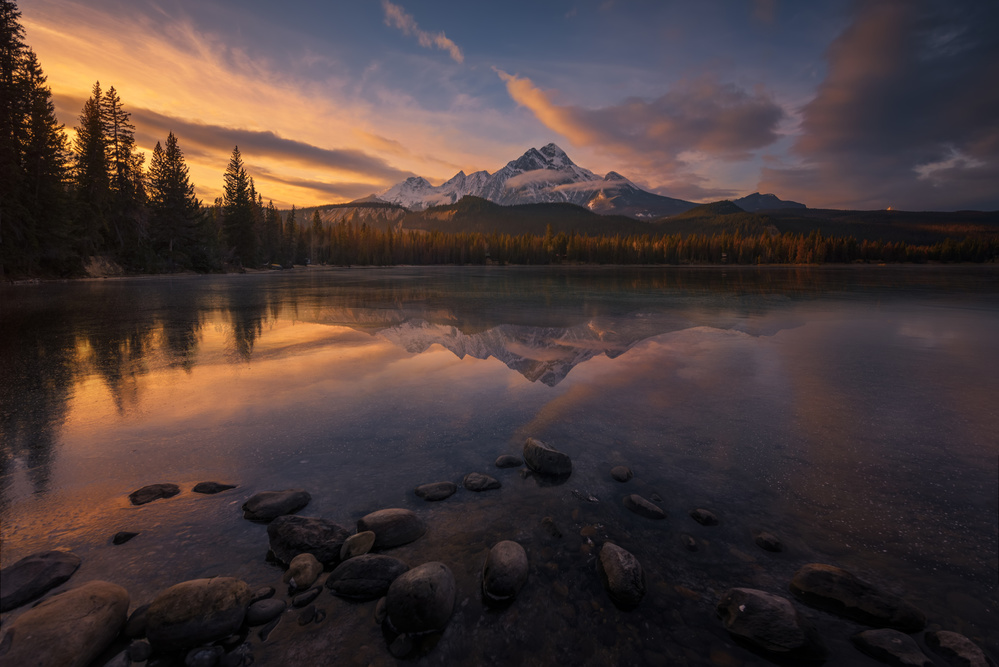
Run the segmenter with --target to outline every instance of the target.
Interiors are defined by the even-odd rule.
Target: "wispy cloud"
[[[432,33],[420,28],[413,16],[407,13],[401,6],[394,4],[388,0],[383,0],[383,7],[385,14],[385,24],[400,30],[405,34],[416,36],[420,45],[426,48],[435,48],[446,51],[455,62],[463,63],[464,57],[460,48],[442,32]]]

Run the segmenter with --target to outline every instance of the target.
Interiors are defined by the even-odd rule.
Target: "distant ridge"
[[[788,200],[782,200],[773,194],[761,194],[757,192],[750,195],[734,200],[735,204],[745,211],[753,212],[761,210],[794,209],[801,209],[808,208],[803,204]]]

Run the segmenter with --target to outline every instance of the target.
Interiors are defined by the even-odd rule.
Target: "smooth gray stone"
[[[972,642],[967,636],[951,631],[926,632],[925,637],[926,644],[932,651],[946,660],[949,665],[958,665],[964,667],[995,667],[993,662],[985,654],[982,649]]]
[[[504,469],[518,467],[522,466],[524,462],[521,458],[510,454],[506,454],[498,457],[495,461],[495,465],[497,468]]]
[[[464,487],[470,491],[479,492],[501,488],[501,483],[493,477],[475,472],[467,474],[463,480]]]
[[[229,577],[210,578],[191,580],[174,585],[163,591],[154,599],[146,613],[147,619],[146,635],[151,645],[158,651],[176,651],[190,648],[224,638],[237,632],[242,624],[253,593],[247,584],[241,580]]]
[[[135,532],[125,531],[120,531],[114,535],[111,542],[115,545],[120,545],[125,543],[136,537],[139,533]]]
[[[429,562],[407,571],[394,580],[388,590],[386,597],[387,621],[391,628],[400,633],[419,633],[444,630],[452,614],[456,595],[456,584],[452,572],[445,564],[438,562]]]
[[[302,608],[314,601],[322,591],[322,586],[318,586],[294,596],[292,599],[292,606],[296,608]]]
[[[878,588],[847,571],[831,565],[814,563],[802,566],[792,578],[790,588],[793,594],[807,604],[833,612],[868,625],[893,628],[905,632],[917,632],[925,626],[925,617],[922,612],[900,597]]]
[[[389,548],[413,542],[424,534],[426,530],[426,525],[415,513],[409,510],[400,508],[390,508],[373,512],[361,518],[357,523],[357,532],[372,531],[376,535],[374,548]]]
[[[646,590],[643,568],[635,556],[626,550],[610,542],[605,542],[601,548],[598,561],[599,569],[604,586],[612,600],[618,606],[624,609],[631,609],[638,605],[644,597]]]
[[[0,612],[7,612],[41,596],[46,592],[68,580],[81,564],[80,558],[71,552],[59,551],[48,551],[32,554],[23,558],[0,571]]]
[[[771,533],[763,531],[759,533],[755,536],[754,541],[760,548],[772,552],[779,552],[783,551],[783,544],[780,539]]]
[[[850,637],[853,643],[864,653],[882,662],[901,667],[934,667],[934,663],[923,653],[916,642],[908,635],[897,630],[886,628],[862,631]]]
[[[350,535],[346,528],[326,519],[293,515],[286,515],[275,518],[267,527],[270,549],[276,559],[287,565],[300,553],[310,553],[325,566],[335,566],[340,560],[340,554],[344,543]]]
[[[176,484],[168,483],[160,483],[145,486],[130,493],[129,498],[133,505],[143,505],[158,499],[169,498],[179,494],[180,490]]]
[[[287,604],[282,600],[274,598],[268,598],[254,602],[247,607],[244,623],[250,627],[264,625],[285,611]]]
[[[282,577],[283,582],[287,584],[294,590],[304,590],[312,586],[321,574],[323,570],[323,566],[312,553],[300,553],[294,557],[289,564],[289,568]]]
[[[825,654],[825,649],[815,629],[801,615],[789,599],[756,589],[742,588],[728,589],[717,605],[717,612],[727,630],[733,635],[747,641],[769,653],[789,659],[820,660]]]
[[[203,494],[216,494],[229,489],[237,488],[236,485],[225,484],[211,481],[206,482],[201,482],[195,485],[192,490],[193,492]]]
[[[189,651],[185,658],[185,667],[216,667],[219,663],[224,654],[224,649],[220,646],[208,646],[193,649]]]
[[[152,649],[148,642],[142,641],[133,641],[128,648],[128,656],[132,662],[145,662],[152,654]]]
[[[643,517],[655,520],[661,520],[666,518],[665,512],[660,508],[644,498],[636,494],[632,494],[625,497],[623,500],[624,505],[633,512]]]
[[[536,473],[556,477],[568,477],[572,471],[572,462],[569,456],[533,438],[528,438],[523,448],[523,457],[528,467]]]
[[[344,543],[341,550],[341,562],[370,552],[374,545],[376,536],[372,531],[363,531],[350,536]]]
[[[147,618],[146,614],[150,605],[148,603],[138,607],[130,614],[122,632],[125,637],[133,639],[143,637],[145,637],[146,632]]]
[[[290,515],[306,506],[311,501],[311,496],[307,491],[299,489],[276,491],[264,491],[251,496],[242,506],[245,519],[261,522],[268,522],[284,515]]]
[[[691,511],[689,515],[700,524],[706,526],[714,526],[718,525],[719,521],[716,515],[712,512],[705,509],[699,508]]]
[[[626,466],[616,466],[610,470],[612,478],[619,482],[626,482],[633,478],[633,472]]]
[[[11,666],[54,667],[86,667],[110,645],[125,624],[129,602],[129,593],[118,585],[102,581],[92,581],[45,599],[8,624],[4,624],[5,633],[0,645],[2,664]]]
[[[392,582],[409,569],[407,564],[396,558],[380,554],[365,554],[350,559],[340,564],[327,578],[326,585],[336,595],[353,599],[370,600],[384,596]]]
[[[517,542],[506,540],[498,543],[492,547],[488,554],[484,565],[482,579],[483,594],[489,600],[496,602],[504,602],[513,599],[527,581],[529,566],[526,552],[522,546]]]
[[[427,501],[439,501],[447,498],[454,494],[457,490],[457,485],[452,482],[446,481],[424,484],[416,487],[415,492],[417,496]]]

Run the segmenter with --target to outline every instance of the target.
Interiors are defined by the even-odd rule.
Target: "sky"
[[[760,192],[822,208],[935,210],[999,210],[999,3],[989,0],[567,0],[480,2],[441,0],[281,0],[19,0],[27,44],[36,51],[53,93],[57,114],[70,136],[95,82],[116,89],[136,127],[137,144],[147,153],[172,130],[186,158],[197,193],[206,203],[221,195],[224,171],[237,144],[258,191],[281,208],[345,202],[381,191],[414,174],[439,184],[459,171],[495,171],[533,147],[555,142],[578,164],[601,175],[615,170],[651,192],[702,203]]]

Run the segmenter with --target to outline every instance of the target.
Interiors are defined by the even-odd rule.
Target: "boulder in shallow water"
[[[179,494],[180,490],[176,484],[168,483],[159,483],[145,486],[129,494],[129,499],[133,505],[143,505],[158,499],[169,498]]]
[[[212,481],[205,482],[201,482],[195,485],[192,490],[193,492],[201,494],[216,494],[229,489],[237,488],[236,485],[225,484]]]
[[[357,521],[357,532],[370,531],[375,532],[374,548],[389,548],[413,542],[424,534],[426,530],[426,525],[415,513],[410,510],[399,508],[389,508],[370,513]]]
[[[755,543],[762,549],[775,553],[783,551],[784,546],[780,539],[774,534],[764,531],[757,534],[754,538]]]
[[[467,474],[462,481],[465,488],[471,491],[478,492],[497,489],[501,488],[501,483],[493,477],[475,472]]]
[[[350,535],[347,529],[328,519],[290,515],[276,517],[267,527],[270,549],[275,558],[282,563],[289,565],[294,557],[302,553],[309,553],[326,566],[334,566],[339,563],[342,546]]]
[[[46,592],[68,580],[81,564],[80,558],[71,552],[54,550],[32,554],[0,570],[0,612],[11,610],[39,597]]]
[[[394,580],[387,591],[386,600],[387,622],[392,629],[400,633],[423,633],[444,630],[452,614],[456,595],[456,583],[452,572],[445,564],[438,562],[429,562],[407,571]]]
[[[569,456],[533,438],[527,438],[523,450],[523,457],[528,467],[535,472],[540,474],[558,478],[569,477],[572,471],[572,462]]]
[[[264,491],[251,496],[242,506],[244,513],[244,518],[253,521],[268,522],[280,516],[292,514],[306,506],[311,501],[311,496],[307,491],[298,489],[275,491]]]
[[[115,545],[120,545],[125,543],[129,541],[135,537],[139,534],[138,532],[124,531],[118,531],[112,538],[112,543]]]
[[[625,466],[616,466],[610,470],[612,478],[619,482],[626,482],[633,478],[633,473],[629,467]]]
[[[644,597],[646,590],[643,568],[637,558],[626,550],[611,542],[605,542],[601,548],[599,556],[598,565],[603,583],[609,595],[616,605],[624,609],[631,609],[638,605]]]
[[[9,624],[4,624],[5,633],[0,642],[0,662],[5,665],[29,665],[33,667],[86,667],[111,644],[125,623],[129,604],[129,593],[118,585],[102,581],[91,581],[42,601]]]
[[[457,485],[452,482],[446,481],[424,484],[416,487],[415,492],[418,497],[427,501],[439,501],[447,498],[454,494],[457,490]]]
[[[814,627],[800,614],[791,601],[786,598],[759,590],[747,588],[733,588],[724,593],[716,608],[718,614],[727,630],[733,635],[777,657],[802,660],[821,660],[825,654],[825,649]]]
[[[497,468],[505,469],[508,468],[520,467],[524,462],[520,457],[508,454],[498,456],[494,463]]]
[[[289,568],[285,573],[282,580],[293,590],[304,590],[310,587],[316,580],[323,571],[323,566],[312,553],[300,553],[293,558],[289,564]]]
[[[155,650],[174,651],[191,648],[226,637],[237,632],[244,621],[245,613],[253,594],[248,585],[241,580],[229,577],[210,578],[191,580],[177,584],[163,591],[154,599],[146,613],[147,619],[146,636]]]
[[[523,547],[517,542],[506,540],[498,543],[490,549],[483,568],[482,583],[484,597],[489,601],[496,602],[505,602],[513,599],[526,582],[529,568],[527,554]]]
[[[706,526],[714,526],[718,525],[719,521],[716,515],[712,512],[705,509],[699,508],[691,511],[688,515],[700,524]]]
[[[363,531],[350,536],[344,543],[341,550],[340,560],[343,561],[362,555],[367,554],[373,548],[376,535],[370,531]]]
[[[392,582],[409,569],[407,564],[394,557],[378,554],[365,554],[343,562],[327,578],[326,585],[335,594],[342,597],[363,600],[372,600],[384,596]]]
[[[923,653],[914,639],[902,632],[888,628],[862,631],[850,637],[860,651],[882,662],[901,667],[934,667],[934,663]]]
[[[868,625],[892,628],[905,632],[917,632],[925,626],[925,617],[923,613],[905,600],[860,579],[848,571],[831,565],[814,563],[806,565],[797,571],[791,581],[790,589],[794,595],[807,604],[835,613]]]
[[[661,520],[666,518],[666,513],[660,508],[651,502],[636,494],[627,495],[623,500],[623,504],[631,511],[643,517],[655,520]]]
[[[985,655],[981,648],[964,635],[950,631],[926,632],[925,639],[927,646],[935,653],[944,658],[948,665],[959,665],[963,667],[995,667],[994,662]]]

